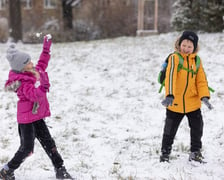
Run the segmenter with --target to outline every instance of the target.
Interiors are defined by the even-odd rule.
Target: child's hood
[[[28,72],[18,73],[11,70],[11,71],[9,72],[8,79],[5,84],[5,90],[8,91],[16,91],[18,89],[22,82],[27,81],[31,81],[29,82],[34,83],[36,82],[36,78],[34,76],[31,72]]]

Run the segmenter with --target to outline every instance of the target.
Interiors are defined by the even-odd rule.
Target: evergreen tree
[[[173,5],[173,12],[171,22],[175,30],[179,31],[187,29],[195,30],[198,29],[198,17],[197,10],[194,10],[197,8],[194,2],[196,1],[188,0],[177,0]]]
[[[223,16],[224,18],[224,0],[178,0],[173,4],[174,12],[172,15],[171,23],[175,30],[179,31],[186,30],[186,29],[198,31],[198,30],[208,32],[219,32],[223,31],[224,27]]]
[[[224,30],[224,24],[223,20],[224,14],[224,1],[218,0],[207,0],[207,3],[201,3],[201,7],[200,5],[201,10],[203,13],[201,14],[200,29],[206,32],[220,32]]]

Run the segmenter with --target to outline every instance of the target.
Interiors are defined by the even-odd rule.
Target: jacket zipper
[[[188,87],[189,75],[189,71],[187,71],[187,80],[184,92],[183,97],[183,111],[185,114],[185,95]],[[189,59],[187,55],[187,66],[189,70]]]

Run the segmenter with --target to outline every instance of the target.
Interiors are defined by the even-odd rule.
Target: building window
[[[32,7],[32,0],[25,0],[22,2],[24,2],[23,6],[24,5],[23,7],[26,9],[31,9]]]
[[[56,0],[44,0],[44,8],[55,8],[56,6]]]
[[[0,0],[0,9],[5,9],[6,4],[6,0]]]

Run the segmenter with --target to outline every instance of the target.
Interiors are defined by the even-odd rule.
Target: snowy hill
[[[224,121],[223,117],[224,97],[224,71],[224,37],[223,33],[211,34],[199,34],[200,55],[205,69],[210,86],[217,91],[211,95],[211,102],[215,110],[209,111],[203,104],[202,109],[204,121],[203,151],[207,164],[193,164],[188,162],[190,134],[186,117],[182,122],[176,137],[171,156],[171,163],[159,163],[159,158],[165,114],[165,108],[160,104],[165,92],[158,94],[159,86],[157,82],[157,75],[163,61],[168,54],[173,51],[174,42],[179,34],[174,33],[143,37],[124,37],[113,39],[85,42],[78,42],[62,44],[52,44],[52,55],[48,70],[51,83],[51,89],[48,95],[51,107],[52,116],[46,119],[59,150],[65,161],[66,167],[71,174],[79,180],[114,180],[118,179],[149,180],[200,180],[224,180],[224,156],[223,152],[224,146]],[[0,136],[0,164],[2,165],[12,158],[19,145],[16,117],[16,104],[17,98],[15,94],[3,92],[3,87],[8,74],[9,66],[5,56],[7,44],[0,44],[1,65],[0,70],[1,74],[0,79],[0,113],[1,117]],[[17,180],[41,180],[54,179],[55,175],[51,163],[38,142],[36,140],[34,154],[25,161],[19,169],[14,172]],[[30,53],[34,62],[38,59],[42,45],[26,44],[19,43],[17,47],[21,50]]]

